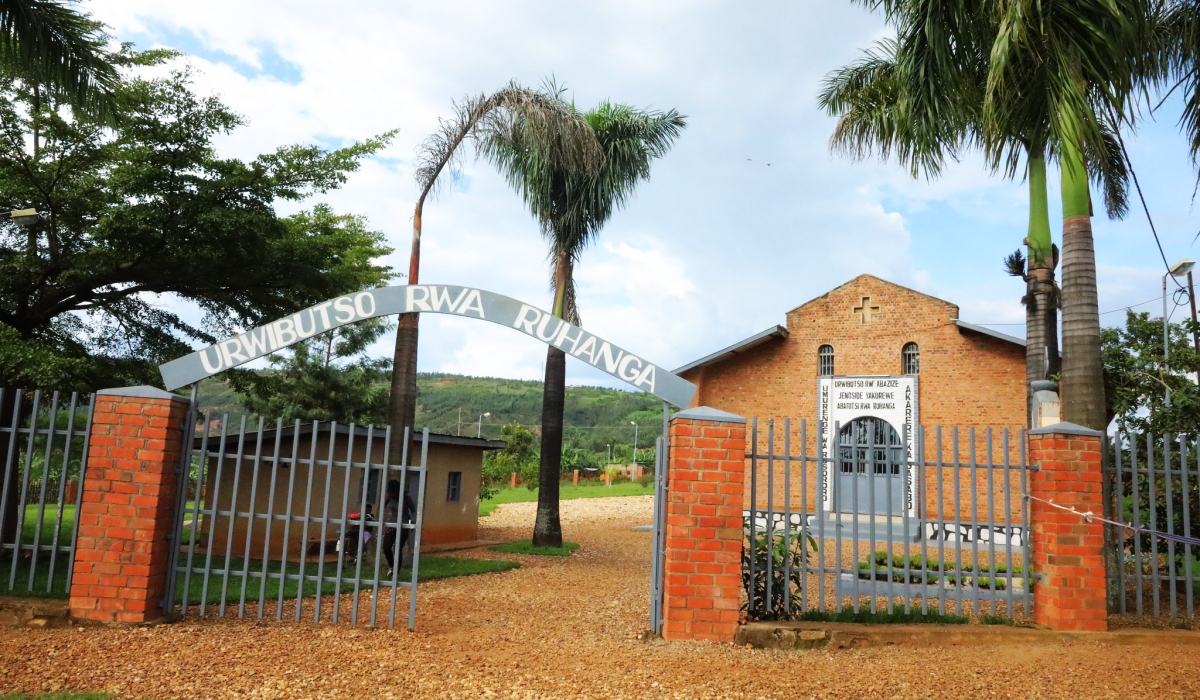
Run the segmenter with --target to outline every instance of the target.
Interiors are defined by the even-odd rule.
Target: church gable
[[[853,334],[874,328],[886,328],[892,331],[907,330],[929,330],[934,327],[951,323],[958,315],[957,305],[881,279],[871,275],[864,274],[788,312],[787,317],[788,330],[793,333],[822,330]]]
[[[806,418],[815,420],[819,414],[818,395],[822,388],[838,380],[895,382],[878,391],[899,391],[894,401],[911,402],[912,413],[927,425],[945,425],[1019,428],[1026,423],[1025,350],[1018,339],[1006,338],[960,323],[957,305],[869,275],[862,275],[786,313],[786,328],[775,327],[679,369],[683,376],[699,385],[696,402],[745,416]],[[863,395],[861,401],[891,401]]]

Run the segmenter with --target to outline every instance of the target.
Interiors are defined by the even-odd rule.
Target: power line
[[[1161,257],[1168,274],[1180,290],[1185,288],[1173,275],[1169,275],[1171,268],[1164,251],[1146,202],[1136,173],[1120,132],[1119,124],[1109,106],[1109,115],[1113,122],[1113,132],[1116,136],[1119,145],[1126,162],[1129,166],[1129,171],[1133,181]]]
[[[1151,299],[1131,305],[1099,313],[1100,316],[1127,310],[1150,303],[1160,301],[1162,297],[1156,297]],[[993,323],[979,322],[971,321],[977,325],[990,326],[1023,326],[1028,325],[1025,323]],[[1176,306],[1181,305],[1177,301]]]

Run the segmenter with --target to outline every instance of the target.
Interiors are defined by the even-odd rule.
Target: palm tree
[[[1128,169],[1117,139],[1117,128],[1128,121],[1126,103],[1140,74],[1145,74],[1146,34],[1137,20],[1122,20],[1122,14],[1144,8],[1139,0],[1091,0],[1079,3],[1031,3],[1041,9],[1054,4],[1057,11],[1040,17],[1041,26],[1029,19],[1031,0],[963,0],[938,4],[909,0],[863,0],[866,5],[883,9],[899,34],[890,54],[877,52],[876,58],[892,58],[892,70],[859,71],[885,77],[878,84],[896,93],[893,106],[859,82],[847,81],[850,95],[859,94],[861,118],[848,123],[843,141],[858,151],[879,140],[909,162],[913,172],[937,173],[943,157],[966,145],[982,146],[989,165],[1013,176],[1023,155],[1030,187],[1029,267],[1027,275],[1028,375],[1039,379],[1054,370],[1054,251],[1050,240],[1046,199],[1045,163],[1050,157],[1062,160],[1064,198],[1070,193],[1077,205],[1080,185],[1088,207],[1088,175],[1102,184],[1110,217],[1124,216]],[[1090,312],[1094,327],[1091,336],[1081,321],[1088,303],[1080,273],[1081,249],[1078,236],[1064,234],[1064,259],[1071,243],[1071,286],[1064,269],[1064,335],[1071,338],[1064,354],[1063,389],[1067,420],[1103,428],[1103,390],[1100,374],[1098,317],[1095,302],[1094,255],[1091,259]],[[1086,115],[1080,126],[1064,129],[1063,85],[1075,91],[1070,113]],[[1030,40],[1038,26],[1073,36],[1068,40]],[[1047,55],[1059,63],[1060,76],[1047,69]],[[1012,269],[1021,262],[1017,255],[1009,259]]]
[[[591,173],[568,167],[560,159],[558,163],[529,139],[524,120],[516,120],[509,131],[495,131],[483,151],[495,163],[524,198],[550,244],[554,316],[580,324],[573,277],[573,267],[613,213],[627,203],[638,183],[649,178],[651,161],[666,154],[685,126],[685,117],[674,110],[663,112],[638,110],[627,105],[604,103],[584,115],[600,144],[604,159],[599,171]],[[532,541],[534,546],[561,547],[562,537],[559,515],[559,483],[561,467],[563,412],[565,392],[565,352],[551,345],[548,349],[545,367],[538,505]]]
[[[418,154],[415,176],[421,189],[414,210],[412,240],[407,284],[418,284],[423,205],[429,196],[437,194],[445,180],[441,176],[448,173],[452,181],[460,175],[461,147],[464,142],[486,140],[491,134],[509,131],[518,120],[523,126],[528,142],[557,165],[595,173],[603,157],[590,125],[556,95],[527,88],[513,82],[489,96],[481,94],[468,97],[454,106],[454,118],[439,121],[439,130],[424,141]],[[399,437],[405,427],[414,428],[418,392],[416,381],[419,313],[399,315],[396,336],[389,402],[389,423],[395,435],[389,459],[398,464],[403,446]]]
[[[1122,124],[1132,124],[1131,100],[1158,73],[1161,63],[1153,30],[1158,9],[1152,0],[996,0],[993,10],[998,29],[991,51],[984,119],[989,149],[995,149],[993,138],[999,125],[1043,121],[1046,125],[1047,152],[1057,157],[1060,166],[1063,213],[1062,278],[1063,355],[1061,387],[1064,420],[1098,430],[1107,427],[1096,284],[1095,254],[1091,223],[1092,207],[1089,179],[1101,180],[1109,215],[1124,215],[1128,171],[1117,133]]]
[[[987,50],[995,38],[995,25],[975,9],[950,22],[926,23],[925,16],[899,12],[889,19],[897,28],[897,38],[880,41],[856,62],[827,74],[818,100],[821,107],[838,118],[830,148],[858,160],[877,152],[885,158],[894,153],[913,177],[938,177],[948,157],[956,160],[960,151],[984,145],[982,116],[987,74]],[[1023,278],[1028,287],[1023,302],[1027,313],[1027,395],[1032,400],[1031,382],[1045,379],[1058,372],[1057,293],[1053,275],[1058,253],[1051,241],[1047,203],[1043,128],[1039,125],[1022,125],[1005,135],[1009,154],[1024,154],[1030,202],[1026,257],[1018,251],[1005,260],[1009,273]],[[1004,169],[1005,176],[1013,177],[1017,169],[1017,158],[990,161],[993,170]],[[925,62],[920,58],[936,55],[947,48],[952,52],[944,60]],[[958,27],[958,32],[946,33],[946,27]],[[1035,419],[1030,403],[1029,420]]]
[[[108,38],[101,32],[100,25],[63,2],[56,0],[0,0],[0,64],[27,76],[49,88],[53,96],[81,110],[101,116],[111,116],[113,91],[119,80],[119,76],[104,46]]]

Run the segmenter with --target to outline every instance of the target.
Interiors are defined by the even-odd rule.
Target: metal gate
[[[283,618],[316,622],[377,625],[384,616],[388,627],[394,626],[400,589],[408,589],[408,629],[414,628],[429,437],[428,428],[418,438],[405,429],[399,464],[389,463],[393,437],[390,429],[315,421],[311,423],[255,420],[199,415],[194,400],[188,423],[195,427],[179,465],[178,493],[172,538],[172,558],[163,609],[181,615],[229,615]],[[411,557],[405,557],[406,545],[411,542]]]
[[[76,516],[81,504],[94,396],[51,392],[0,389],[0,462],[4,479],[0,488],[0,556],[0,591],[13,595],[65,598],[70,590],[79,520]]]
[[[944,614],[1002,617],[1031,617],[1033,576],[1030,570],[1029,508],[1026,499],[1027,473],[1024,432],[966,430],[917,427],[911,456],[905,453],[909,435],[895,437],[873,430],[842,432],[842,426],[817,424],[811,433],[806,421],[768,421],[764,432],[754,418],[749,437],[747,506],[745,510],[742,578],[747,597],[746,610],[751,619],[800,619],[841,613]],[[834,456],[826,454],[824,437],[829,429],[839,438]],[[838,485],[850,492],[836,494]]]
[[[1109,613],[1164,617],[1195,620],[1200,596],[1200,523],[1194,518],[1200,511],[1200,436],[1177,434],[1156,435],[1131,431],[1120,431],[1107,437],[1104,466],[1104,492],[1107,585]]]

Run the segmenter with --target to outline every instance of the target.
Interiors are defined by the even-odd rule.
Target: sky
[[[1024,336],[1023,282],[1004,273],[1001,259],[1022,245],[1028,219],[1026,185],[987,172],[977,154],[965,154],[936,181],[914,180],[895,162],[851,161],[828,150],[834,121],[817,107],[821,79],[890,33],[880,17],[847,0],[744,3],[688,0],[561,2],[380,2],[91,0],[82,5],[118,39],[144,48],[171,47],[186,53],[198,93],[217,95],[249,123],[216,142],[221,156],[249,159],[288,143],[315,143],[332,148],[399,128],[393,144],[363,164],[342,189],[302,203],[329,202],[338,212],[364,215],[396,250],[385,262],[406,272],[413,210],[417,192],[412,166],[418,146],[462,96],[492,91],[514,80],[532,87],[553,76],[583,109],[606,100],[687,114],[688,127],[623,210],[615,214],[575,270],[583,327],[664,367],[677,367],[783,321],[785,312],[865,272],[956,303],[963,320]],[[545,241],[519,198],[489,164],[467,155],[461,180],[424,208],[421,282],[475,286],[548,308],[551,294]],[[1177,125],[1179,104],[1169,101],[1126,142],[1169,261],[1197,256],[1196,173]],[[422,316],[419,370],[540,380],[546,346],[508,329],[452,316]],[[1137,201],[1124,221],[1094,218],[1100,308],[1105,325],[1121,324],[1128,304],[1159,316],[1163,263]],[[619,382],[571,359],[567,383],[619,386]],[[1049,172],[1052,229],[1061,241],[1057,172]],[[390,342],[382,341],[373,352],[390,357]]]

